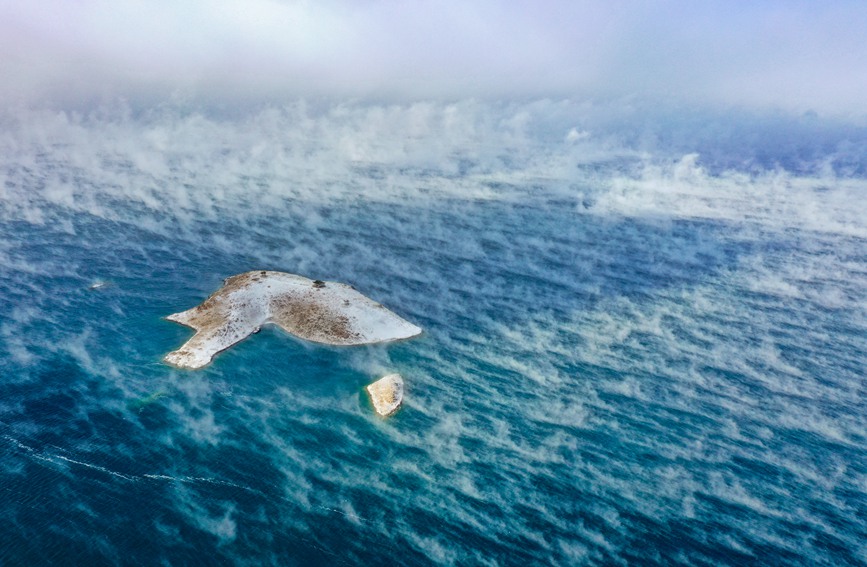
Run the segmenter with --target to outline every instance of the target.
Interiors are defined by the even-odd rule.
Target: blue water
[[[194,179],[209,176],[195,155],[169,151],[165,169],[135,163],[140,147],[121,158],[87,140],[27,149],[4,161],[5,198],[0,234],[0,564],[74,564],[386,564],[670,564],[697,565],[773,564],[856,565],[867,563],[867,241],[857,219],[866,197],[847,202],[857,213],[812,224],[791,211],[830,203],[843,188],[816,183],[793,201],[735,203],[724,214],[642,213],[619,202],[606,178],[623,175],[623,166],[607,161],[561,186],[527,176],[498,182],[473,178],[473,155],[446,172],[428,164],[393,167],[385,159],[344,165],[360,178],[358,194],[332,193],[294,193],[271,174],[248,179],[238,195]],[[198,304],[230,274],[268,268],[348,283],[426,330],[419,339],[349,349],[307,344],[270,327],[223,353],[203,371],[181,371],[160,362],[192,333],[162,317]],[[374,379],[393,370],[405,376],[405,406],[389,420],[376,417],[362,389]],[[738,190],[681,198],[702,203],[741,199]],[[367,184],[390,186],[400,199],[363,192]],[[212,168],[229,167],[238,150],[230,146]],[[186,184],[195,198],[174,202],[175,188]],[[472,186],[473,191],[437,194],[445,184]],[[748,192],[767,187],[753,178]]]

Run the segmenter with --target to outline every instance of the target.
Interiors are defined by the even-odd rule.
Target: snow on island
[[[404,385],[402,377],[398,374],[394,373],[385,376],[373,383],[367,386],[366,389],[369,394],[375,410],[381,416],[386,417],[396,412],[402,402],[403,398]]]
[[[264,324],[273,323],[289,333],[306,340],[333,345],[361,345],[409,338],[420,334],[422,330],[346,284],[309,279],[301,276],[275,271],[252,271],[227,278],[222,287],[201,304],[189,310],[169,315],[166,319],[191,327],[198,332],[177,350],[166,355],[164,360],[175,366],[192,369],[201,368],[209,363],[215,354],[230,347],[255,332]]]

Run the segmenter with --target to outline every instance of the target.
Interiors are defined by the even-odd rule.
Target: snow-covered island
[[[215,354],[230,347],[260,329],[262,325],[271,323],[300,338],[315,342],[333,345],[361,345],[410,338],[421,333],[422,329],[403,319],[380,304],[368,298],[346,284],[313,280],[297,275],[274,271],[251,271],[227,278],[222,287],[201,304],[188,310],[170,315],[166,319],[191,327],[198,332],[177,350],[166,355],[164,361],[182,368],[196,369],[207,365]]]
[[[403,399],[404,384],[401,375],[394,373],[385,376],[373,383],[367,386],[366,389],[369,394],[375,410],[381,416],[386,417],[397,411],[401,404]]]

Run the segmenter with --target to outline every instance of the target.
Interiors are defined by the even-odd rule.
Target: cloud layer
[[[119,3],[97,0],[73,4],[50,0],[35,4],[0,1],[0,99],[7,103],[78,102],[117,97],[148,101],[169,97],[227,101],[326,96],[401,101],[422,99],[649,96],[689,101],[858,114],[867,84],[867,10],[861,2],[838,2],[828,7],[808,2],[765,2],[756,5],[719,2],[550,2],[522,5],[490,0],[469,5],[457,2],[421,2],[410,5],[378,0],[363,2],[287,2],[256,0],[242,3],[193,1],[184,3],[134,1]]]

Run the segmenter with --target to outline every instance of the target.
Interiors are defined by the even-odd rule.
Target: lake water
[[[0,198],[0,564],[78,564],[405,565],[748,564],[858,565],[867,562],[867,186],[860,172],[797,171],[792,152],[731,169],[725,147],[707,149],[708,163],[674,144],[648,157],[627,140],[620,149],[588,139],[568,123],[551,135],[552,109],[490,109],[473,105],[395,108],[336,107],[321,115],[299,108],[220,119],[179,111],[157,116],[74,116],[34,113],[5,121]],[[200,303],[230,275],[270,268],[349,284],[425,330],[421,337],[397,343],[347,348],[308,344],[271,327],[220,354],[206,369],[185,372],[160,362],[193,332],[162,318]],[[363,387],[390,371],[402,373],[407,387],[403,408],[388,420],[375,416]],[[523,112],[551,118],[536,131],[507,122]]]

